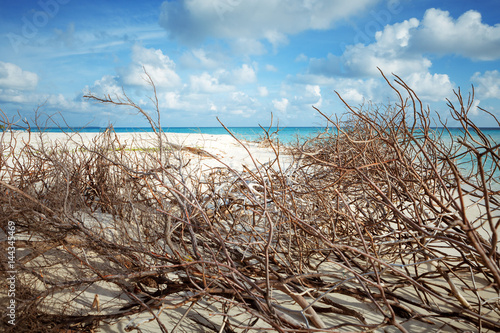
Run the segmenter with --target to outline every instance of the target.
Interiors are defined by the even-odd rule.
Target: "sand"
[[[254,142],[239,141],[230,135],[212,135],[192,133],[169,133],[162,139],[165,149],[171,146],[182,151],[181,158],[189,167],[185,168],[186,174],[196,173],[200,176],[218,168],[231,169],[236,173],[251,171],[271,163],[277,168],[287,168],[292,157],[281,152],[280,147],[270,148]],[[114,284],[101,281],[82,288],[74,288],[69,294],[67,289],[49,295],[40,306],[47,314],[56,314],[62,312],[80,315],[106,315],[111,313],[103,309],[115,309],[130,303],[130,298]],[[29,145],[36,150],[50,150],[54,149],[74,151],[83,147],[91,147],[101,133],[28,133],[23,131],[1,132],[0,150],[5,149],[10,145],[14,146],[14,154],[19,156],[24,146]],[[167,324],[169,332],[177,321],[181,323],[177,328],[177,332],[204,332],[206,328],[214,324],[221,325],[223,320],[215,316],[215,321],[209,322],[203,317],[213,317],[209,310],[211,304],[201,301],[188,311],[186,307],[162,311],[156,310],[161,321]],[[106,332],[129,331],[136,327],[143,332],[159,332],[159,326],[148,311],[115,321],[111,320],[104,321],[99,331]],[[119,148],[130,154],[141,154],[158,147],[158,138],[152,133],[116,133]],[[16,234],[18,260],[22,261],[32,255],[32,251],[24,249],[23,244],[29,243],[36,248],[51,249],[46,252],[43,259],[39,257],[33,260],[34,264],[43,266],[45,258],[53,259],[53,256],[61,256],[61,262],[68,260],[68,254],[59,247],[50,246],[43,248],[44,239],[40,239],[27,234]],[[101,213],[90,215],[77,213],[78,217],[84,222],[85,226],[109,241],[117,241],[113,216]],[[39,272],[49,281],[63,280],[83,274],[77,272],[84,267],[78,264],[73,265],[62,264],[51,267],[50,271]],[[83,254],[94,265],[106,265],[100,254],[90,251]],[[181,294],[165,299],[165,303],[180,303],[187,294]],[[239,316],[243,325],[248,317],[246,311],[242,310],[233,314],[235,318]],[[39,281],[34,281],[33,288],[43,290],[46,286]],[[66,239],[68,243],[78,247],[79,239]],[[0,241],[5,242],[8,236],[0,229]],[[10,167],[13,160],[11,155],[6,161]],[[2,289],[1,297],[4,301],[6,297]],[[275,159],[279,152],[279,166]],[[217,313],[220,309],[212,308],[213,313]],[[192,319],[179,321],[184,316]]]
[[[208,168],[219,167],[228,167],[238,171],[243,171],[245,167],[251,169],[255,169],[256,165],[262,165],[276,160],[276,152],[269,147],[263,147],[260,143],[244,141],[239,141],[228,134],[220,135],[193,133],[166,133],[164,141],[166,147],[170,143],[178,146],[202,150],[211,154],[213,158],[196,154],[187,155],[186,158],[196,160],[197,155],[203,171]],[[26,142],[35,147],[39,147],[43,144],[56,144],[68,146],[69,149],[91,144],[99,135],[99,133],[45,133],[28,133],[23,131],[3,132],[3,145],[13,138],[17,142],[16,151],[17,153]],[[148,132],[140,133],[116,133],[121,147],[127,151],[135,151],[148,148],[158,147],[158,140],[154,133]],[[279,160],[286,166],[290,160],[290,155],[286,155],[282,149]]]

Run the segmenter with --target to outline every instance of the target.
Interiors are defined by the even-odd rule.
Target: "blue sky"
[[[396,98],[377,71],[378,66],[389,76],[394,73],[403,78],[417,93],[424,103],[444,117],[448,114],[445,98],[453,100],[453,88],[468,93],[474,83],[476,95],[476,104],[500,117],[500,6],[498,1],[431,0],[247,0],[114,1],[41,0],[37,1],[0,1],[0,109],[11,119],[34,118],[37,107],[43,121],[45,115],[60,114],[70,126],[147,126],[146,121],[130,109],[99,105],[82,97],[89,91],[99,96],[125,93],[145,110],[152,111],[152,91],[144,79],[144,68],[155,82],[164,126],[218,126],[217,116],[228,126],[247,126],[268,125],[272,114],[281,126],[315,126],[326,124],[311,105],[330,115],[340,115],[345,111],[335,91],[353,106],[369,101],[386,105]],[[490,119],[474,107],[470,116],[481,126],[494,126]]]

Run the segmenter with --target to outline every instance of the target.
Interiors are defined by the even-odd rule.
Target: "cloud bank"
[[[265,39],[275,46],[287,42],[287,35],[293,34],[312,29],[322,30],[331,28],[335,22],[359,13],[360,8],[366,8],[375,4],[379,0],[353,0],[349,1],[337,0],[324,1],[312,0],[290,0],[285,2],[277,0],[255,0],[251,1],[235,0],[182,0],[178,1],[167,1],[162,4],[159,24],[168,31],[171,37],[185,44],[191,45],[202,42],[207,38],[241,39],[254,40]],[[254,42],[252,49],[261,52],[260,45]]]

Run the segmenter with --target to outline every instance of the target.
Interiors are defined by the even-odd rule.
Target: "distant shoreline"
[[[30,128],[30,132],[53,132],[60,133],[70,131],[78,132],[95,133],[103,132],[110,127],[96,127],[92,126],[88,127],[80,127],[76,126],[74,127],[50,127],[38,128],[34,127]],[[228,132],[222,127],[209,126],[191,127],[178,126],[180,127],[162,127],[162,131],[170,133],[198,133],[202,130],[202,134],[209,131]],[[271,132],[278,129],[281,131],[300,130],[324,130],[328,127],[318,126],[291,126],[289,127],[270,127]],[[151,127],[146,126],[144,127],[112,127],[117,133],[130,132],[153,132]],[[253,130],[261,132],[263,129],[257,126],[251,126],[247,127],[243,126],[236,126],[227,128],[230,130]],[[477,127],[481,130],[494,131],[500,131],[500,127]],[[29,129],[17,127],[10,130],[21,131],[26,131]],[[446,127],[451,130],[458,130],[464,129],[461,127]],[[432,127],[431,130],[441,130],[446,128],[444,127]],[[222,134],[220,133],[208,133],[211,134]],[[264,127],[267,131],[268,127]]]
[[[163,133],[184,134],[217,135],[234,135],[239,139],[246,141],[257,142],[265,139],[265,130],[268,131],[270,136],[274,139],[278,139],[281,143],[286,145],[296,143],[297,139],[302,142],[309,138],[313,137],[326,130],[333,132],[337,129],[330,127],[311,126],[295,127],[264,127],[264,129],[260,127],[228,127],[230,134],[223,126],[215,127],[211,126],[209,127],[162,127]],[[101,133],[105,132],[109,127],[90,126],[88,127],[57,127],[33,128],[28,129],[33,133],[80,133],[84,134]],[[140,134],[153,133],[153,127],[111,127],[115,133],[136,133]],[[495,142],[500,142],[500,127],[479,127],[482,132],[492,137]],[[455,136],[460,136],[463,132],[463,127],[447,127],[451,134]],[[447,131],[444,127],[435,127],[430,129],[438,132],[443,131],[445,135]],[[12,131],[21,132],[27,132],[26,128],[11,128]]]

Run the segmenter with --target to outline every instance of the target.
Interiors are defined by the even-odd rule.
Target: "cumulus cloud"
[[[247,64],[243,64],[242,66],[231,70],[228,70],[221,68],[213,72],[213,76],[219,83],[233,86],[236,85],[243,85],[256,82],[257,80],[257,76],[254,67]]]
[[[289,43],[289,41],[286,35],[286,34],[276,30],[270,30],[265,33],[264,36],[272,45],[275,52],[276,52],[278,47],[281,46],[285,45]]]
[[[311,110],[311,106],[321,107],[323,103],[323,98],[321,92],[321,86],[314,84],[301,84],[294,83],[290,84],[286,84],[282,85],[281,95],[285,97],[280,100],[273,100],[272,102],[275,109],[282,113],[286,113],[286,118],[288,119],[296,117],[298,113],[304,112],[306,110]]]
[[[276,72],[279,70],[276,67],[270,64],[267,64],[265,67],[266,70],[270,72]]]
[[[189,102],[185,100],[186,95],[182,95],[178,92],[168,91],[170,92],[166,92],[160,93],[159,102],[160,100],[160,106],[163,108],[179,110],[191,110],[195,108]]]
[[[113,98],[116,96],[120,96],[123,94],[122,87],[119,85],[117,76],[105,75],[100,79],[95,81],[91,87],[85,86],[84,93],[92,92],[91,93],[97,96],[104,96],[109,95]]]
[[[286,42],[288,35],[311,29],[329,29],[334,22],[359,13],[359,8],[367,8],[379,0],[353,0],[349,1],[335,0],[330,1],[276,0],[259,0],[249,1],[235,0],[231,1],[219,0],[180,0],[178,1],[167,1],[162,4],[159,24],[169,32],[171,37],[188,44],[198,43],[209,37],[235,39],[239,38],[266,39],[275,46]]]
[[[333,87],[349,100],[353,102],[362,102],[363,97],[372,100],[377,100],[377,94],[381,92],[380,86],[386,83],[372,83],[368,84],[369,89],[362,90],[351,83],[359,81],[359,85],[366,86],[369,79],[380,78],[379,68],[386,74],[394,73],[403,78],[415,91],[423,99],[429,101],[438,101],[450,95],[454,86],[447,74],[432,74],[430,70],[433,63],[424,55],[424,50],[418,46],[418,38],[431,33],[427,28],[432,20],[428,17],[442,12],[431,8],[426,13],[422,23],[414,18],[390,25],[386,25],[383,30],[376,33],[374,42],[367,45],[362,44],[350,45],[340,57],[329,53],[326,58],[316,59],[310,59],[309,66],[309,73],[313,75],[334,78],[335,84],[342,88]],[[427,36],[426,39],[438,38],[434,36]],[[463,19],[459,19],[457,24],[462,24]],[[446,34],[446,28],[442,28]],[[431,32],[436,35],[437,31]]]
[[[302,53],[298,55],[295,60],[297,62],[304,62],[308,61],[309,58],[304,54]]]
[[[413,39],[414,49],[421,51],[442,54],[458,54],[472,59],[485,60],[492,60],[500,58],[500,24],[492,26],[482,23],[482,18],[479,12],[472,10],[467,11],[455,20],[451,17],[449,12],[433,8],[427,10],[422,21],[421,27],[414,34]]]
[[[217,70],[212,74],[205,72],[199,75],[190,75],[190,86],[192,91],[202,93],[221,93],[235,90],[235,86],[239,85],[243,85],[256,82],[257,78],[255,70],[249,64],[243,64],[242,66],[229,71],[222,69]]]
[[[26,91],[14,89],[0,89],[0,102],[11,103],[17,103],[29,105],[34,107],[43,105],[44,111],[56,111],[64,110],[67,112],[87,112],[87,103],[80,100],[69,99],[62,94],[52,94],[40,93],[33,91]]]
[[[413,73],[406,77],[405,81],[415,92],[422,100],[431,101],[438,101],[442,100],[447,97],[452,93],[454,86],[451,82],[447,74],[414,73]]]
[[[250,38],[245,38],[237,38],[231,41],[232,50],[235,54],[244,55],[261,55],[266,53],[266,49],[263,43],[261,43],[258,39]]]
[[[306,84],[303,94],[299,95],[300,100],[304,104],[313,105],[317,107],[321,107],[322,103],[321,87],[318,85],[312,85],[308,84],[307,86]]]
[[[246,84],[255,82],[257,79],[255,71],[253,68],[246,64],[243,64],[241,68],[234,69],[232,72],[231,76],[231,80],[233,84]]]
[[[208,73],[205,72],[200,75],[190,75],[190,84],[191,88],[194,92],[207,93],[219,93],[226,92],[234,90],[234,86],[223,84],[219,82],[218,78],[212,76]]]
[[[430,69],[433,63],[423,54],[427,53],[442,54],[458,54],[476,60],[490,60],[500,58],[500,24],[490,26],[481,22],[481,14],[475,11],[468,11],[455,20],[445,11],[431,8],[425,12],[422,22],[414,18],[390,25],[386,25],[383,30],[376,33],[374,42],[368,45],[358,44],[347,46],[345,52],[339,56],[329,54],[324,58],[309,60],[309,74],[330,77],[359,78],[370,78],[379,77],[378,66],[385,74],[395,73],[407,81],[421,97],[433,101],[439,100],[449,95],[454,86],[446,74],[431,74]],[[483,77],[477,76],[476,80],[483,87],[478,90],[486,96],[492,96],[498,93],[493,82],[483,83],[488,80],[496,82],[494,75],[491,73]],[[345,93],[355,99],[359,99],[360,95],[356,89],[349,88]]]
[[[297,76],[292,84],[298,87],[294,90],[301,91],[302,96],[306,97],[309,96],[307,100],[311,104],[316,105],[314,100],[315,96],[321,96],[320,90],[316,95],[316,85],[327,91],[336,91],[348,103],[352,105],[359,105],[366,101],[371,101],[375,103],[383,103],[390,99],[398,98],[394,92],[387,84],[384,80],[378,77],[366,78],[328,77],[308,74]],[[440,101],[451,95],[454,86],[447,75],[440,74],[420,73],[413,73],[403,78],[408,85],[416,92],[423,102]],[[322,102],[323,96],[317,101]]]
[[[479,105],[481,101],[478,99],[474,99],[474,100],[470,109],[470,112],[475,116],[479,115],[480,113]]]
[[[39,78],[37,74],[32,72],[22,70],[20,67],[14,64],[0,61],[0,88],[18,90],[31,90],[35,89],[38,83]]]
[[[38,75],[35,73],[23,70],[22,68],[12,63],[4,62],[0,61],[0,102],[17,103],[25,104],[23,103],[41,104],[43,103],[52,104],[55,100],[54,96],[46,94],[35,93],[37,87],[39,79]],[[60,98],[61,94],[57,97]]]
[[[36,100],[34,101],[32,96],[30,95],[32,94],[26,94],[26,93],[19,90],[9,89],[0,89],[0,101],[2,102],[21,103],[25,103],[36,102]]]
[[[376,103],[383,102],[387,97],[391,96],[391,91],[387,85],[379,79],[371,78],[367,79],[351,78],[346,78],[340,77],[327,79],[321,76],[315,83],[319,84],[337,92],[346,102],[355,105],[363,103],[366,100],[370,100]],[[309,75],[302,79],[305,79],[309,82],[313,81]]]
[[[481,98],[491,98],[500,99],[500,73],[497,69],[492,71],[487,71],[483,74],[477,72],[472,76],[471,80],[476,86],[475,90],[477,95]]]
[[[153,81],[158,88],[171,88],[178,87],[181,83],[181,79],[175,71],[175,63],[166,55],[164,55],[162,51],[152,48],[145,48],[136,44],[132,48],[132,63],[126,68],[121,71],[121,78],[125,84],[129,85],[142,86],[147,87],[148,83],[145,79],[144,69],[150,75]]]
[[[364,80],[360,79],[339,78],[332,84],[332,88],[338,91],[342,98],[349,102],[358,104],[368,100],[378,103],[384,102],[388,98],[396,98],[394,91],[390,88],[384,80],[373,78]],[[431,74],[426,72],[424,73],[413,73],[403,77],[404,81],[410,86],[423,102],[437,101],[441,101],[450,96],[452,93],[454,86],[447,74]]]
[[[258,87],[258,91],[260,96],[263,97],[265,97],[269,95],[269,92],[267,88],[263,86],[259,86],[261,87]]]
[[[353,103],[361,104],[364,100],[365,98],[359,90],[353,87],[350,87],[346,88],[342,88],[340,89],[340,93],[343,99],[348,102]]]
[[[383,31],[377,32],[375,36],[376,40],[374,43],[367,45],[359,44],[348,46],[343,55],[337,56],[330,54],[326,58],[320,59],[310,59],[310,73],[333,76],[337,75],[351,77],[371,77],[380,75],[376,67],[381,68],[384,72],[393,73],[400,75],[406,75],[415,72],[427,71],[431,65],[431,61],[419,54],[414,54],[408,51],[408,46],[412,31],[419,25],[418,19],[411,19],[392,25],[387,25]]]
[[[272,100],[272,103],[275,109],[281,113],[285,114],[287,110],[287,108],[289,104],[289,100],[287,98],[283,98],[280,100]]]
[[[242,117],[246,118],[250,117],[256,113],[258,104],[257,100],[251,97],[247,94],[241,91],[232,92],[230,102],[227,106],[226,109],[230,114],[242,116]]]
[[[206,50],[202,49],[193,49],[181,55],[180,62],[181,65],[190,69],[213,69],[221,66],[224,62],[225,57],[218,53],[207,52]]]

